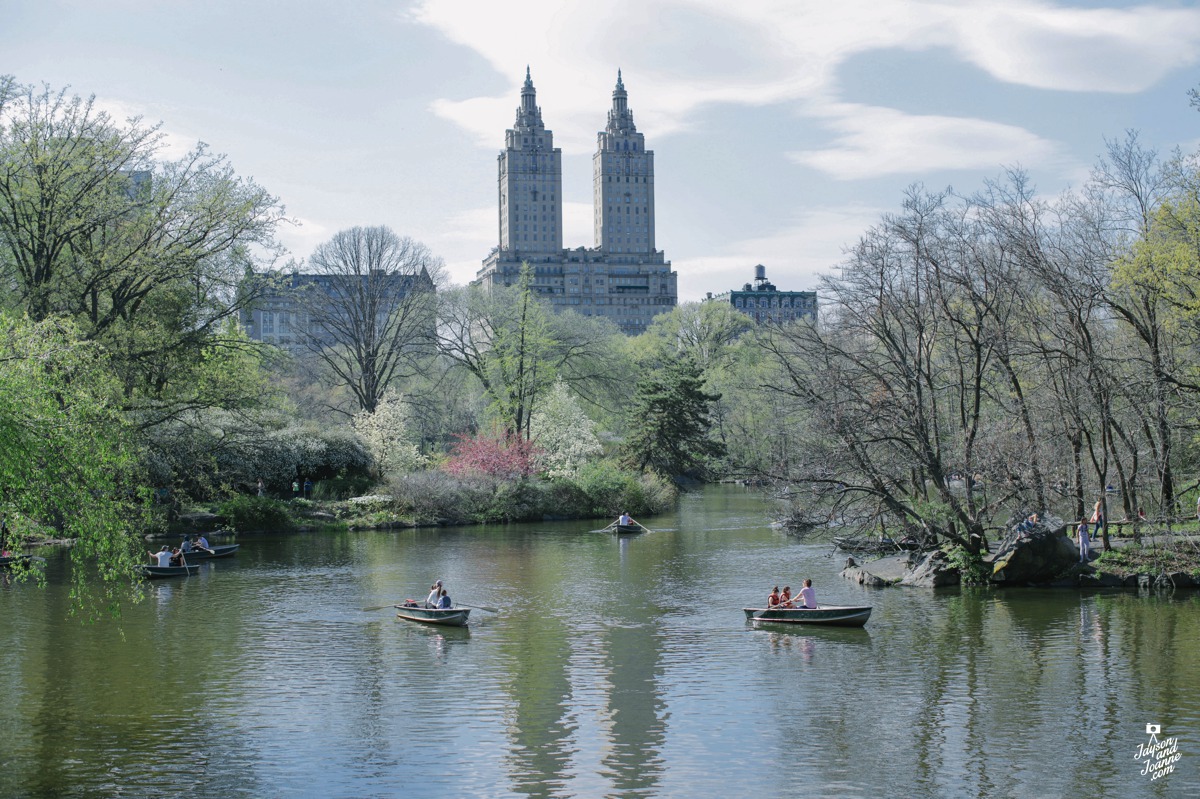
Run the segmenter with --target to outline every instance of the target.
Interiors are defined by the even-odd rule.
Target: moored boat
[[[181,566],[169,566],[145,565],[141,566],[144,576],[150,579],[158,579],[175,577],[192,576],[198,574],[201,566],[189,564]]]
[[[240,547],[240,544],[230,544],[209,547],[212,552],[201,549],[194,549],[186,553],[187,559],[191,561],[198,560],[205,560],[228,557],[236,553]]]
[[[463,627],[467,626],[470,609],[461,607],[442,609],[428,608],[417,605],[395,605],[398,617],[407,620],[429,624],[448,626]]]
[[[798,608],[744,608],[747,620],[753,622],[763,622],[793,624],[806,624],[851,627],[863,627],[871,615],[872,606],[822,606],[814,609]]]
[[[0,568],[6,568],[15,565],[23,565],[35,560],[33,556],[22,554],[8,555],[0,557]]]

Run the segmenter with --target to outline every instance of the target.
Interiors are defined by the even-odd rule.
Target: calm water
[[[0,591],[0,794],[5,797],[599,797],[1068,797],[1200,796],[1200,599],[1113,592],[867,590],[840,579],[828,547],[800,544],[768,526],[770,507],[742,489],[716,488],[686,498],[675,516],[645,520],[656,531],[627,541],[588,532],[588,523],[243,538],[236,558],[205,564],[199,577],[152,584],[146,601],[127,610],[121,622],[85,626],[68,619],[61,560],[49,563],[49,587],[6,585]],[[761,604],[773,583],[797,585],[810,575],[823,603],[875,605],[865,630],[757,630],[746,627],[740,608]],[[423,595],[441,577],[459,602],[503,607],[498,615],[474,610],[469,630],[441,630],[396,620],[392,611],[362,612],[362,607]],[[1135,756],[1151,722],[1179,741],[1174,771],[1152,782]]]

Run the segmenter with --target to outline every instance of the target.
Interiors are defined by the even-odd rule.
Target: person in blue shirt
[[[443,588],[440,593],[440,597],[437,604],[437,609],[450,609],[452,606],[452,601],[448,594],[447,590]]]

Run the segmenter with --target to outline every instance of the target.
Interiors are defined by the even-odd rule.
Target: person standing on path
[[[1079,563],[1087,563],[1090,558],[1090,540],[1087,520],[1082,520],[1079,525],[1077,532],[1078,543],[1080,556]]]

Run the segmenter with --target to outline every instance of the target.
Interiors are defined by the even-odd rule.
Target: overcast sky
[[[454,282],[468,282],[498,239],[497,156],[514,117],[528,64],[545,121],[563,152],[564,247],[591,246],[591,158],[620,67],[636,123],[656,157],[657,242],[678,273],[681,302],[749,282],[758,262],[781,289],[808,289],[883,212],[897,209],[906,187],[915,182],[971,193],[1008,166],[1021,166],[1047,195],[1080,185],[1109,140],[1133,128],[1154,148],[1195,150],[1200,139],[1200,114],[1188,106],[1187,89],[1200,85],[1200,11],[1190,1],[1149,3],[935,0],[615,0],[587,2],[228,0],[149,2],[138,0],[0,0],[0,73],[90,96],[114,114],[162,122],[174,149],[202,140],[280,198],[298,224],[280,235],[298,260],[342,227],[385,224],[428,245],[446,260]]]

